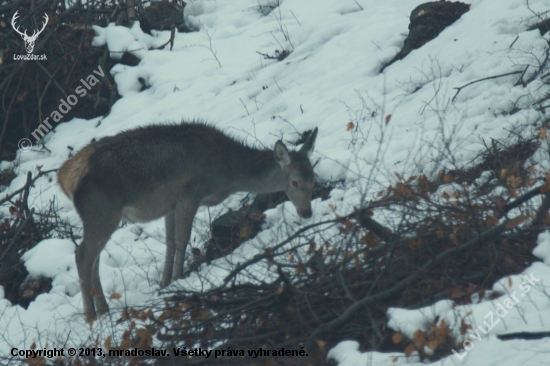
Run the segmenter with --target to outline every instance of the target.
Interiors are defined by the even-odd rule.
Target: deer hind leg
[[[80,188],[75,197],[75,205],[83,223],[83,239],[76,252],[75,256],[80,282],[84,313],[88,321],[95,319],[97,314],[101,315],[109,311],[99,277],[99,256],[111,235],[117,229],[121,216],[120,211],[108,197],[99,189],[86,183]]]
[[[175,212],[171,212],[165,216],[166,240],[166,248],[165,265],[162,276],[160,284],[161,287],[166,287],[171,283],[174,261],[174,257],[176,249],[175,240]]]
[[[175,239],[176,247],[173,265],[171,281],[172,282],[182,277],[186,249],[191,235],[193,221],[199,206],[200,202],[198,202],[196,197],[184,197],[186,198],[181,198],[177,201],[174,214],[175,216]]]
[[[99,273],[99,253],[93,264],[92,273],[92,293],[97,295],[94,298],[95,305],[97,314],[100,315],[107,313],[110,310],[106,301],[100,280]],[[103,247],[106,245],[104,243]]]

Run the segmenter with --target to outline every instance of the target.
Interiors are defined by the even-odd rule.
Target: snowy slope
[[[542,56],[549,35],[541,37],[538,31],[525,32],[527,26],[537,21],[531,10],[541,13],[550,8],[550,0],[529,1],[531,11],[524,0],[474,0],[468,13],[432,41],[387,68],[382,75],[378,71],[402,46],[409,22],[408,15],[422,0],[324,0],[320,1],[284,0],[280,7],[266,17],[256,10],[257,0],[210,1],[190,1],[185,11],[187,21],[202,29],[198,32],[176,35],[174,50],[147,50],[168,41],[169,31],[150,37],[138,28],[96,27],[95,45],[107,44],[114,58],[127,49],[143,60],[135,67],[117,65],[112,71],[122,98],[115,104],[109,116],[92,120],[74,120],[60,125],[45,137],[47,151],[34,150],[18,154],[18,174],[6,194],[24,185],[26,172],[58,168],[69,155],[68,145],[77,150],[98,138],[140,125],[196,119],[205,120],[253,144],[272,146],[278,138],[294,140],[297,132],[320,127],[312,162],[321,159],[315,169],[319,180],[345,179],[345,189],[333,192],[331,200],[313,202],[314,221],[332,213],[331,204],[341,216],[394,178],[393,173],[422,173],[432,177],[449,162],[438,160],[444,140],[453,135],[450,147],[461,163],[469,162],[490,138],[504,138],[512,126],[527,126],[538,117],[535,110],[527,108],[513,115],[503,114],[511,108],[525,94],[535,97],[545,92],[540,83],[513,87],[519,75],[488,80],[464,88],[451,103],[457,87],[478,79],[518,70]],[[38,348],[58,344],[79,345],[94,337],[120,331],[106,319],[93,324],[92,334],[80,314],[82,307],[72,241],[52,239],[41,242],[23,258],[30,274],[53,277],[53,290],[38,297],[27,309],[12,305],[0,295],[0,355],[8,355],[11,347],[25,349],[36,341]],[[145,225],[126,225],[114,234],[101,255],[100,275],[106,294],[119,293],[123,297],[110,300],[111,309],[142,305],[148,300],[158,298],[158,284],[164,261],[164,225],[161,220]],[[549,234],[543,234],[538,255],[544,260],[525,271],[543,279],[520,306],[528,316],[508,314],[503,326],[482,337],[463,361],[452,355],[438,364],[537,365],[548,359],[549,340],[500,342],[494,335],[511,331],[550,330]],[[249,258],[261,251],[266,242],[276,242],[301,224],[292,205],[288,203],[267,212],[267,229],[235,251],[236,259]],[[443,303],[430,313],[406,314],[397,309],[390,313],[390,327],[409,335],[436,315],[454,320],[453,313],[473,311],[475,322],[481,324],[486,313],[493,304],[482,303],[463,309],[451,309]],[[403,354],[360,354],[355,343],[345,341],[328,354],[343,366],[412,363],[418,358],[405,358]],[[71,202],[62,194],[58,186],[45,177],[37,181],[28,201],[39,210],[56,196],[67,220],[80,223]],[[242,195],[236,195],[217,208],[201,208],[195,221],[192,244],[201,247],[211,218],[237,205]],[[219,282],[228,269],[221,260],[200,270],[214,283]],[[266,60],[256,52],[272,54],[283,49],[294,49],[284,61]],[[521,281],[519,277],[509,282],[506,278],[494,286],[501,291],[514,292]],[[198,275],[179,281],[182,286],[201,288]],[[349,121],[360,125],[360,135],[346,128]],[[143,78],[150,87],[142,92],[138,78]],[[522,128],[526,136],[539,127]],[[387,125],[383,119],[390,113],[392,119]],[[12,164],[3,161],[2,169]]]

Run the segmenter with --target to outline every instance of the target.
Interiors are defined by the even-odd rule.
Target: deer
[[[34,29],[32,36],[27,35],[27,29],[23,32],[19,31],[19,26],[16,26],[16,20],[18,17],[18,11],[16,11],[12,18],[11,24],[14,30],[19,34],[20,34],[25,43],[25,47],[28,54],[32,53],[35,45],[36,40],[39,34],[44,30],[48,23],[49,19],[48,15],[45,12],[44,17],[44,21],[41,29],[37,31]]]
[[[135,223],[145,223],[164,217],[166,236],[166,256],[160,283],[161,289],[182,277],[186,250],[191,236],[193,221],[199,207],[218,205],[235,192],[266,193],[284,191],[303,220],[312,217],[311,199],[316,177],[309,159],[314,147],[319,128],[314,129],[298,151],[290,151],[280,139],[276,142],[273,149],[251,147],[207,123],[186,120],[175,124],[155,124],[124,131],[116,135],[102,138],[84,147],[62,165],[58,172],[58,184],[74,205],[83,225],[83,238],[75,253],[75,258],[80,284],[84,315],[89,323],[109,311],[99,277],[99,255],[122,220]]]

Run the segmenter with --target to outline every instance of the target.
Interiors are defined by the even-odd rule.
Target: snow
[[[371,352],[362,354],[358,353],[359,345],[356,341],[342,341],[335,347],[328,352],[327,357],[329,359],[335,359],[339,361],[338,366],[374,365],[398,365],[407,364],[413,361],[419,361],[418,357],[412,356],[407,359],[402,354],[396,353],[391,353]]]
[[[47,151],[37,149],[18,154],[17,176],[5,193],[10,193],[23,185],[28,171],[56,169],[68,158],[70,145],[76,151],[98,138],[146,124],[202,119],[252,144],[271,146],[280,138],[294,140],[298,131],[320,127],[312,162],[320,161],[315,169],[319,180],[345,180],[345,186],[333,191],[329,200],[313,202],[314,220],[322,221],[325,215],[346,214],[363,199],[374,197],[380,188],[394,179],[393,172],[425,174],[431,178],[451,162],[439,159],[446,141],[460,163],[470,162],[490,139],[505,138],[511,129],[523,126],[518,132],[527,136],[539,127],[531,125],[538,117],[524,94],[535,98],[546,91],[537,81],[525,87],[515,85],[518,74],[479,82],[461,90],[453,103],[457,87],[485,77],[521,70],[542,56],[549,37],[524,29],[537,21],[524,0],[473,0],[469,11],[436,38],[379,74],[379,70],[402,47],[411,10],[425,1],[326,0],[322,1],[286,0],[267,17],[256,10],[257,0],[213,1],[189,1],[185,11],[186,22],[201,29],[197,32],[176,34],[174,49],[152,50],[168,41],[170,32],[144,34],[136,24],[130,29],[111,24],[105,28],[95,26],[94,46],[107,45],[111,58],[118,59],[127,50],[142,60],[136,67],[117,65],[111,70],[121,97],[107,117],[90,120],[75,119],[61,124],[45,136]],[[472,325],[482,326],[486,315],[513,293],[525,295],[488,335],[483,334],[463,360],[451,355],[437,364],[536,365],[547,361],[550,338],[528,341],[499,341],[495,335],[512,332],[550,330],[550,267],[550,233],[541,233],[534,253],[540,260],[521,274],[502,279],[492,288],[503,296],[467,306],[453,306],[449,299],[419,310],[389,309],[389,327],[408,336],[440,317],[459,336],[457,320],[467,316]],[[35,341],[40,348],[47,344],[81,345],[90,338],[90,328],[81,316],[82,306],[74,258],[75,245],[69,240],[47,239],[23,256],[28,272],[53,278],[52,291],[39,296],[26,310],[9,302],[0,288],[0,355],[8,355],[11,347],[28,348]],[[107,298],[116,292],[122,297],[107,299],[114,314],[124,306],[144,306],[148,300],[159,299],[158,284],[164,263],[164,225],[162,220],[143,225],[125,225],[114,234],[100,257],[100,275]],[[299,220],[292,205],[287,203],[267,211],[264,231],[231,254],[233,263],[251,257],[307,222]],[[403,354],[361,353],[357,343],[348,339],[326,354],[342,366],[365,365],[421,364],[417,356],[407,358]],[[44,177],[37,181],[29,199],[30,207],[43,208],[55,197],[63,210],[63,217],[76,225],[81,225],[73,206],[54,181]],[[200,209],[194,223],[191,245],[200,247],[208,237],[209,218],[237,206],[243,195],[236,194],[219,207]],[[224,258],[200,269],[211,283],[219,283],[231,267]],[[92,326],[92,335],[121,331],[107,319],[101,319]],[[256,52],[273,55],[281,49],[294,49],[284,61],[266,60]],[[195,274],[177,283],[188,288],[204,288],[204,282]],[[542,148],[530,161],[543,169],[548,168],[548,155]],[[530,0],[529,5],[534,12],[544,12],[550,5],[548,0]],[[531,274],[540,280],[527,291],[520,286]],[[513,115],[507,113],[516,102],[527,108]],[[345,129],[350,121],[360,128],[360,134]],[[269,276],[260,263],[254,270]],[[150,88],[142,91],[141,77]],[[391,113],[390,123],[383,120]],[[12,163],[2,162],[2,169]]]
[[[537,247],[533,250],[533,254],[537,257],[547,265],[550,266],[550,233],[546,232],[539,234],[538,240],[538,244]]]
[[[76,294],[78,288],[74,286],[74,279],[77,275],[74,257],[76,246],[68,240],[48,239],[42,241],[33,248],[28,251],[22,256],[22,260],[25,262],[25,266],[30,275],[34,277],[42,276],[54,279],[52,286],[64,286],[65,288],[75,287],[69,293]],[[44,259],[52,256],[53,263]]]

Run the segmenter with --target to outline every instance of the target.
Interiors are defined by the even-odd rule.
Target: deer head
[[[42,28],[38,31],[34,30],[31,36],[27,35],[26,28],[24,32],[19,31],[19,26],[16,27],[15,21],[18,17],[18,10],[13,16],[11,24],[14,30],[19,34],[20,34],[25,43],[25,47],[28,54],[32,53],[34,48],[35,42],[38,36],[45,28],[48,22],[49,18],[45,12],[44,17],[44,22]]]
[[[309,158],[314,148],[315,142],[318,130],[316,127],[299,151],[289,151],[284,144],[279,139],[274,148],[274,156],[275,160],[282,168],[285,178],[285,186],[284,190],[290,200],[295,206],[300,217],[309,219],[312,215],[311,202],[312,193],[315,182],[315,176]]]

